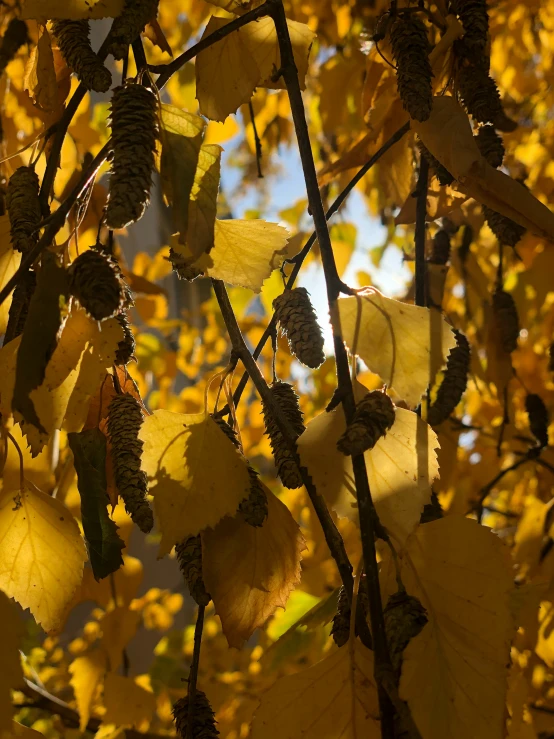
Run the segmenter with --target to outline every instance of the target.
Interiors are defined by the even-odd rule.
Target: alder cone
[[[403,592],[398,592],[390,597],[383,612],[385,623],[385,628],[392,665],[397,672],[401,668],[402,654],[410,641],[419,634],[428,621],[426,611],[418,599]]]
[[[122,340],[118,344],[115,359],[115,364],[118,365],[123,366],[127,364],[133,359],[136,346],[136,342],[126,313],[122,312],[117,315],[116,319],[122,328],[124,336]]]
[[[32,167],[22,166],[15,171],[9,181],[6,196],[6,205],[10,221],[12,246],[16,250],[24,254],[38,243],[38,232],[37,228],[41,221],[41,209],[39,199],[39,178]]]
[[[418,138],[417,143],[420,153],[427,161],[432,172],[438,180],[441,186],[446,186],[452,184],[455,178],[450,173]]]
[[[385,392],[377,391],[371,391],[358,404],[352,421],[337,443],[337,447],[343,454],[355,456],[373,448],[379,439],[385,435],[387,430],[391,428],[395,419],[395,410],[393,402]]]
[[[457,15],[460,19],[464,28],[464,41],[473,54],[480,56],[484,55],[487,47],[488,39],[489,22],[487,8],[487,0],[454,0],[450,5],[450,12]]]
[[[323,351],[324,341],[323,335],[310,299],[309,293],[305,288],[299,287],[291,290],[287,289],[273,301],[273,306],[283,334],[287,336],[292,354],[303,364],[308,367],[314,369],[318,368],[325,360],[325,355]]]
[[[433,264],[442,265],[446,265],[450,259],[451,243],[449,234],[444,228],[439,230],[438,230],[433,238],[431,253],[429,257],[429,262]]]
[[[5,345],[22,334],[23,332],[31,300],[36,287],[36,272],[28,270],[21,277],[14,290],[8,316],[8,321],[4,338],[3,345]]]
[[[537,442],[541,448],[548,446],[548,436],[549,416],[548,411],[541,397],[536,394],[527,394],[525,401],[525,405],[531,431]]]
[[[147,488],[147,479],[145,474],[141,469],[141,457],[143,444],[138,435],[142,422],[142,410],[138,401],[129,393],[115,395],[112,399],[108,408],[108,418],[107,427],[110,440],[115,479],[116,485],[125,504],[126,509],[133,521],[144,533],[148,533],[153,527],[153,515],[146,498]]]
[[[501,166],[505,155],[505,151],[502,139],[493,126],[488,124],[480,127],[477,134],[474,138],[482,155],[490,165],[496,168]]]
[[[173,269],[177,274],[179,278],[191,282],[200,276],[204,274],[203,271],[194,266],[194,258],[188,259],[177,253],[171,246],[168,258],[171,264]]]
[[[207,606],[211,600],[211,596],[207,593],[203,579],[202,564],[202,544],[200,535],[187,537],[176,545],[176,556],[182,573],[189,590],[191,596],[199,606]]]
[[[203,691],[196,689],[194,705],[194,710],[192,732],[192,736],[188,731],[188,696],[183,697],[176,702],[173,707],[173,713],[176,730],[181,739],[213,739],[220,734],[216,727],[215,716],[208,699],[206,695]]]
[[[254,527],[259,527],[263,525],[268,514],[268,505],[267,496],[259,478],[258,474],[248,463],[248,471],[250,478],[250,488],[249,495],[244,498],[240,503],[237,509],[237,514],[248,524]],[[221,418],[212,414],[212,418],[237,449],[241,448],[235,430]]]
[[[128,48],[140,35],[144,30],[147,23],[156,17],[159,0],[125,0],[123,12],[114,19],[108,40],[108,52],[117,60],[123,60],[128,55]]]
[[[436,400],[429,409],[427,419],[428,425],[435,426],[441,423],[449,417],[460,401],[466,389],[470,363],[470,347],[467,339],[461,331],[455,329],[456,345],[449,353],[444,377],[438,390]]]
[[[121,310],[126,300],[126,290],[117,263],[111,258],[92,248],[77,257],[69,269],[70,285],[70,290],[72,294],[86,311],[96,320],[100,321],[114,316]]]
[[[52,31],[57,40],[61,54],[70,70],[74,72],[78,78],[88,89],[98,92],[105,92],[110,88],[112,81],[112,75],[95,52],[91,49],[90,40],[90,26],[88,20],[53,20]]]
[[[338,647],[342,647],[348,642],[350,631],[350,623],[351,611],[345,588],[341,586],[339,593],[337,604],[337,610],[333,618],[331,632],[332,637]]]
[[[273,417],[269,408],[263,403],[263,413],[266,432],[269,437],[279,476],[284,486],[290,489],[296,489],[302,486],[302,478],[294,457],[289,449],[276,421]],[[276,381],[270,388],[271,392],[287,419],[295,435],[295,440],[302,434],[305,428],[303,422],[303,416],[298,403],[298,397],[291,384],[280,381]]]
[[[507,117],[503,109],[499,91],[495,81],[490,76],[488,69],[488,60],[472,63],[467,50],[462,41],[456,43],[455,47],[459,55],[458,71],[456,80],[459,93],[468,113],[477,121],[481,123],[492,123],[497,128],[504,131],[510,131],[515,129],[517,125]]]
[[[397,87],[404,108],[414,120],[426,121],[431,114],[433,94],[431,81],[433,74],[428,57],[431,47],[428,39],[426,25],[413,13],[399,15],[394,22],[390,34],[393,56],[396,62]]]
[[[138,84],[131,83],[114,89],[111,107],[111,124],[112,128],[111,149],[113,154],[106,219],[108,228],[115,229],[122,228],[140,219],[149,203],[152,173],[155,161],[156,142],[159,136],[159,128],[157,112],[157,98],[151,90]]]
[[[520,330],[518,312],[513,298],[511,295],[498,287],[493,294],[493,311],[500,336],[501,345],[506,353],[510,353],[516,350]]]
[[[8,64],[15,56],[21,47],[29,41],[27,24],[22,20],[14,18],[9,23],[5,33],[0,42],[0,75],[4,72]]]
[[[507,217],[493,210],[486,205],[482,205],[482,210],[487,224],[498,240],[503,245],[515,247],[527,231],[524,227]]]

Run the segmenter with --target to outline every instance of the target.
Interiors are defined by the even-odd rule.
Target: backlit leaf
[[[69,668],[71,675],[70,683],[74,692],[79,714],[79,727],[82,733],[85,729],[91,714],[91,708],[97,695],[99,686],[106,671],[107,662],[105,653],[99,649],[95,649],[85,655],[74,659]]]
[[[156,708],[156,698],[152,692],[147,690],[136,682],[133,678],[120,676],[110,672],[106,677],[104,685],[104,704],[106,708],[104,723],[112,723],[118,726],[139,727],[144,723],[148,724],[152,717]]]
[[[397,543],[403,544],[418,523],[423,507],[430,499],[432,482],[439,475],[436,451],[438,442],[434,431],[414,413],[400,408],[396,408],[394,424],[372,449],[364,453],[371,493],[381,522]],[[297,443],[302,462],[307,468],[319,492],[339,515],[357,522],[358,516],[352,459],[337,450],[337,442],[346,427],[342,405],[335,410],[321,413],[311,421]]]
[[[412,407],[417,405],[438,371],[444,366],[449,352],[455,345],[454,334],[442,315],[435,310],[399,302],[385,297],[376,291],[367,292],[338,300],[335,307],[340,323],[341,335],[351,353],[360,356],[370,370],[380,375],[383,381]]]
[[[267,489],[268,515],[262,527],[254,528],[239,518],[226,517],[213,529],[209,529],[202,534],[203,550],[203,571],[206,588],[211,595],[229,645],[240,649],[256,628],[261,627],[277,607],[285,607],[290,592],[299,581],[301,553],[305,546],[303,537],[288,508]]]
[[[208,526],[213,526],[223,517],[234,513],[239,503],[249,492],[250,482],[246,464],[232,443],[207,414],[203,413],[191,415],[158,410],[144,420],[139,436],[144,443],[142,467],[152,482],[150,492],[154,497],[154,507],[162,536],[160,544],[159,557],[167,554],[175,544],[186,536],[195,535]]]
[[[355,739],[360,736],[369,739],[377,739],[381,737],[377,691],[374,680],[373,653],[356,640],[354,650],[346,646],[333,652],[327,657],[306,670],[279,679],[262,697],[261,704],[254,717],[252,728],[252,739],[302,739],[313,736],[322,739]]]
[[[24,609],[29,608],[38,623],[48,632],[58,631],[63,623],[68,605],[81,581],[86,554],[85,546],[76,522],[69,511],[60,500],[48,496],[28,484],[22,491],[5,491],[0,499],[0,550],[2,554],[2,566],[0,570],[0,588],[8,595],[16,600]]]
[[[215,247],[207,254],[203,256],[194,264],[205,271],[208,276],[225,281],[231,285],[249,288],[255,292],[260,292],[264,280],[270,276],[271,272],[279,267],[287,256],[288,231],[280,225],[260,220],[215,220]]]
[[[474,521],[453,515],[420,526],[409,540],[405,552],[400,555],[402,581],[408,593],[418,598],[427,611],[428,622],[418,636],[413,639],[405,650],[400,685],[400,697],[407,701],[419,730],[425,739],[468,739],[501,739],[504,735],[505,709],[510,641],[515,631],[508,599],[513,588],[512,569],[507,549],[498,537]],[[382,569],[383,587],[388,596],[397,590],[395,569],[387,552]]]

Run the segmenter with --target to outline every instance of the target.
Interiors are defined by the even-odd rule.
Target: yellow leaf
[[[197,96],[201,113],[212,120],[223,121],[230,114],[236,112],[240,105],[248,102],[257,86],[283,88],[282,80],[271,80],[272,76],[281,66],[277,37],[273,20],[266,17],[253,22],[234,32],[202,52],[197,56],[196,65]],[[307,72],[309,51],[315,35],[306,24],[287,20],[295,61],[298,70],[301,89],[305,89],[305,76]],[[204,38],[227,24],[230,20],[212,16],[203,34]]]
[[[395,423],[385,436],[378,441],[374,448],[364,454],[371,493],[381,522],[396,542],[403,545],[418,523],[424,506],[430,499],[432,482],[439,475],[436,450],[438,443],[435,432],[414,413],[397,407]],[[302,462],[307,468],[319,492],[339,515],[357,522],[358,517],[352,459],[337,450],[337,441],[347,427],[341,405],[335,411],[321,413],[311,421],[297,443]]]
[[[139,559],[124,555],[124,565],[114,573],[114,581],[118,605],[128,605],[136,596],[143,579],[143,566]],[[112,591],[111,582],[107,579],[96,581],[91,568],[87,567],[84,572],[82,583],[76,592],[71,605],[72,607],[81,602],[93,601],[105,609],[112,600]],[[117,517],[117,510],[121,508],[121,503],[116,509],[116,524],[121,525]]]
[[[8,215],[4,215],[0,217],[0,289],[2,289],[8,281],[15,273],[21,261],[21,254],[12,248],[10,233],[10,224]],[[0,307],[0,334],[4,334],[6,330],[10,305],[12,300],[11,294],[3,303]]]
[[[373,653],[356,640],[354,649],[344,646],[306,670],[281,678],[262,695],[261,704],[254,717],[252,728],[252,739],[305,739],[313,737],[320,739],[377,739],[381,737],[377,691],[374,680]]]
[[[289,594],[300,579],[300,560],[305,544],[298,525],[287,508],[279,499],[266,489],[268,504],[268,516],[262,527],[256,528],[247,524],[240,518],[225,517],[214,529],[209,529],[202,534],[203,550],[203,571],[206,588],[211,595],[229,645],[240,649],[256,628],[264,624],[278,607],[285,607]]]
[[[161,533],[159,557],[166,555],[175,544],[188,535],[195,535],[208,526],[213,526],[226,515],[234,514],[239,503],[249,492],[250,480],[245,462],[231,442],[212,419],[205,413],[188,415],[159,410],[144,419],[139,436],[144,443],[142,467],[153,484],[150,491],[154,498],[154,505]]]
[[[235,119],[228,117],[224,123],[211,121],[208,125],[204,139],[204,144],[220,144],[233,138],[241,132],[241,129]]]
[[[21,684],[23,677],[20,661],[19,650],[19,642],[24,630],[23,624],[20,620],[14,606],[4,592],[0,591],[0,649],[2,656],[2,668],[0,672],[0,736],[2,731],[9,731],[12,723],[11,690],[16,688]]]
[[[416,406],[439,370],[445,365],[448,353],[455,345],[455,338],[451,329],[438,311],[403,303],[383,296],[377,291],[367,291],[356,296],[339,299],[335,308],[339,317],[341,334],[350,351],[360,356],[371,371],[379,374],[385,384],[391,387],[412,407]]]
[[[38,455],[33,458],[22,433],[19,425],[13,425],[9,430],[22,451],[25,474],[25,478],[42,490],[48,491],[52,489],[54,481],[51,455],[46,448]],[[2,487],[6,490],[15,489],[19,486],[20,474],[20,457],[12,442],[8,442],[6,463],[2,475]]]
[[[131,678],[109,673],[106,677],[104,688],[104,702],[106,710],[104,721],[119,726],[125,726],[141,728],[143,724],[149,724],[156,708],[156,698],[152,692],[139,685]]]
[[[209,276],[226,282],[231,285],[248,288],[257,293],[260,292],[264,280],[270,276],[271,272],[279,267],[287,255],[287,244],[289,233],[284,227],[261,220],[215,220],[215,239],[214,248],[207,254],[202,255],[194,264],[200,268]]]
[[[196,57],[196,96],[199,102],[200,113],[215,121],[224,121],[229,114],[236,112],[240,105],[249,101],[255,88],[260,81],[260,72],[255,61],[251,57],[246,28],[254,24],[248,26],[230,34],[222,40],[203,51]],[[229,20],[212,16],[201,38],[205,38],[227,24]]]
[[[412,126],[425,145],[457,180],[457,189],[518,223],[535,234],[554,241],[554,214],[538,200],[521,184],[499,170],[492,167],[481,154],[475,141],[467,115],[455,99],[448,96],[434,98],[432,113],[428,120],[424,122],[412,121]]]
[[[68,668],[71,675],[70,683],[74,692],[80,719],[79,727],[81,732],[85,731],[86,726],[91,715],[91,710],[97,696],[97,692],[107,668],[105,653],[99,649],[95,649],[87,654],[74,660]]]
[[[515,631],[510,609],[510,594],[513,589],[513,575],[508,550],[497,536],[474,521],[455,515],[421,525],[411,537],[400,561],[402,581],[408,593],[418,598],[427,611],[428,622],[418,636],[413,639],[405,650],[400,685],[400,697],[407,701],[418,728],[425,739],[501,739],[504,735],[505,709],[510,643]],[[386,596],[397,591],[395,568],[387,552],[382,567],[383,586]]]
[[[107,655],[108,669],[115,672],[121,664],[124,650],[136,633],[140,620],[140,613],[133,610],[126,606],[122,607],[118,606],[105,614],[100,622],[102,633],[101,646]]]
[[[31,52],[25,77],[25,88],[29,93],[35,104],[41,110],[49,113],[54,111],[59,107],[58,90],[52,45],[50,34],[44,29],[36,45]]]
[[[0,588],[17,601],[24,609],[29,608],[35,619],[48,632],[58,631],[62,624],[73,595],[81,581],[86,554],[85,546],[76,522],[62,502],[46,495],[29,484],[21,492],[5,492],[0,500],[0,548],[2,552],[2,567],[0,571]]]
[[[107,17],[115,17],[121,14],[125,0],[23,0],[22,9],[22,17],[28,19],[51,19],[55,18],[70,19],[99,19]]]
[[[201,117],[182,111],[176,107],[163,104],[161,108],[162,138],[162,145],[160,171],[163,190],[164,194],[172,207],[172,216],[175,230],[185,234],[187,230],[189,207],[189,201],[193,184],[206,123]]]

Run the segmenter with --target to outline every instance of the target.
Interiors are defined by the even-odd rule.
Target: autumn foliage
[[[0,739],[73,739],[82,733],[102,739],[215,739],[547,739],[554,736],[554,536],[552,504],[554,456],[549,443],[554,391],[554,253],[553,2],[470,0],[8,0],[0,5],[0,507]],[[303,194],[281,204],[283,177]],[[367,226],[384,238],[369,250]]]

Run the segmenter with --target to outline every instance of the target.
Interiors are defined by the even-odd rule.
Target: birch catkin
[[[52,26],[52,31],[58,43],[61,54],[70,70],[74,72],[78,78],[88,89],[98,92],[105,92],[111,87],[112,77],[110,71],[106,68],[98,56],[92,49],[90,43],[90,26],[88,20],[54,20]]]
[[[12,246],[16,250],[25,254],[38,243],[38,226],[41,221],[41,211],[39,199],[39,178],[32,167],[22,166],[15,171],[9,180],[6,197],[6,204],[10,221]]]
[[[116,60],[121,60],[125,58],[128,52],[129,45],[135,41],[144,30],[147,23],[156,18],[159,0],[125,0],[123,12],[114,19],[109,37],[108,53],[112,54]]]
[[[125,302],[126,296],[126,288],[122,279],[119,268],[115,261],[111,258],[94,249],[90,249],[78,256],[69,269],[70,281],[70,290],[72,294],[86,311],[95,319],[100,321],[113,316],[121,310]]]

